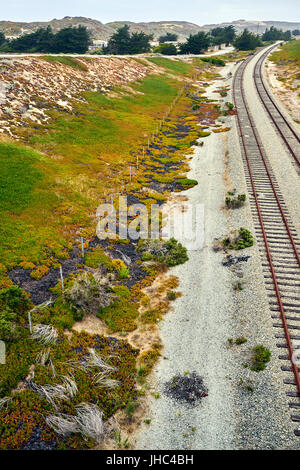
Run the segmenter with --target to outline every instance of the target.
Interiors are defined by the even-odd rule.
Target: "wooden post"
[[[64,291],[64,281],[63,277],[62,266],[60,266],[60,273],[61,283],[62,291]]]
[[[83,237],[81,237],[81,245],[82,257],[84,260],[84,244]]]
[[[31,314],[29,310],[28,314],[29,328],[31,335],[32,333],[32,329]]]

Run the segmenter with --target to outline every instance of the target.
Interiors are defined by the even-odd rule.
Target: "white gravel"
[[[263,282],[257,245],[240,253],[252,255],[248,262],[241,263],[235,268],[228,268],[221,265],[224,256],[221,252],[215,253],[212,249],[213,239],[224,237],[230,230],[245,226],[254,233],[249,205],[226,214],[222,207],[230,184],[241,193],[247,193],[235,121],[235,117],[227,117],[225,123],[233,128],[226,134],[214,134],[204,139],[204,147],[196,147],[188,177],[198,179],[198,185],[183,194],[188,195],[190,202],[205,204],[205,241],[203,249],[189,253],[189,262],[172,269],[172,274],[179,276],[182,297],[176,300],[174,312],[168,314],[160,324],[161,335],[164,346],[163,357],[157,365],[152,378],[152,390],[160,393],[160,398],[152,400],[147,418],[151,418],[151,424],[142,427],[137,437],[136,449],[272,449],[299,448],[299,439],[293,435],[294,426],[290,419],[284,389],[272,323]],[[175,401],[164,395],[164,384],[174,376],[187,371],[195,371],[202,377],[209,393],[195,408]],[[244,368],[242,364],[250,360],[252,346],[262,343],[273,351],[271,361],[264,372],[256,373]],[[246,344],[230,346],[227,339],[245,335],[247,340]],[[228,78],[226,82],[218,81],[207,89],[207,96],[218,99],[219,95],[211,93],[216,88],[229,82]],[[243,291],[236,293],[233,289],[233,282],[243,282]],[[220,70],[224,77],[235,68],[233,63]],[[252,385],[254,392],[247,391],[246,385]],[[229,147],[228,163],[224,154]],[[233,101],[229,93],[224,101]],[[224,178],[226,170],[228,177]]]

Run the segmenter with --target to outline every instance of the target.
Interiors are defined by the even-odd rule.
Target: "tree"
[[[212,40],[210,34],[205,32],[201,31],[194,35],[190,35],[186,43],[180,44],[180,51],[182,54],[186,54],[190,53],[195,54],[199,54],[208,49],[208,48],[211,44]]]
[[[239,50],[252,50],[256,48],[257,47],[262,45],[261,40],[259,35],[255,35],[246,29],[240,35],[236,37],[233,43],[234,47]]]
[[[226,27],[221,27],[213,28],[210,32],[210,33],[213,38],[213,42],[215,45],[219,45],[224,43],[228,46],[231,42],[232,43],[236,35],[233,25],[230,25]]]
[[[83,54],[87,52],[88,48],[91,43],[90,35],[86,27],[80,25],[77,27],[70,27],[64,28],[57,32],[54,37],[54,41],[53,52],[60,53],[60,52],[67,53],[74,53]]]
[[[292,34],[295,36],[299,36],[300,34],[300,30],[298,29],[296,29],[292,31]]]
[[[113,54],[127,54],[129,50],[130,44],[130,39],[129,26],[125,24],[125,25],[117,30],[110,38],[108,42],[108,45],[104,48],[103,49],[104,53]]]
[[[225,41],[226,45],[232,44],[236,36],[236,33],[233,25],[230,25],[224,28],[224,33]]]
[[[264,41],[268,41],[285,40],[287,41],[291,39],[292,35],[291,31],[287,30],[289,31],[282,32],[284,31],[278,29],[273,26],[272,25],[270,29],[266,29],[263,35],[262,36],[262,40]]]
[[[138,33],[136,32],[131,35],[130,39],[129,50],[129,54],[136,54],[148,52],[150,51],[150,42],[153,38],[153,35],[147,35],[143,32]]]
[[[2,46],[6,41],[6,39],[4,34],[1,30],[0,33],[0,46]]]
[[[116,54],[120,55],[127,54],[135,54],[142,53],[150,51],[150,42],[153,37],[152,35],[147,35],[143,32],[130,34],[129,27],[128,25],[124,25],[124,26],[120,28],[113,34],[109,40],[108,44],[103,50],[104,54]]]
[[[161,45],[155,48],[154,52],[160,53],[166,55],[176,55],[177,53],[177,49],[175,45],[174,44],[166,43],[162,43]]]
[[[30,34],[26,34],[10,41],[3,46],[6,52],[31,52],[52,53],[50,52],[59,53],[79,53],[84,54],[88,49],[89,45],[91,42],[89,34],[86,27],[82,26],[64,28],[54,34],[50,26],[46,28],[40,28],[35,32]]]
[[[166,34],[159,37],[159,42],[160,44],[168,42],[174,42],[178,40],[178,36],[174,33],[167,32]]]

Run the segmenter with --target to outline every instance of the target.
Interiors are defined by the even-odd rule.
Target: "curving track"
[[[256,56],[250,57],[239,66],[234,77],[233,88],[234,101],[237,111],[237,121],[243,160],[257,240],[261,255],[266,289],[268,293],[270,308],[278,341],[277,345],[280,350],[280,359],[282,359],[282,370],[286,372],[285,384],[293,421],[300,422],[300,378],[298,365],[300,361],[295,353],[296,349],[300,349],[300,242],[284,201],[258,133],[244,93],[244,72],[250,60],[257,60]],[[278,123],[277,117],[269,102],[264,106],[268,107],[271,117]],[[259,71],[264,58],[269,53],[270,47],[257,65]],[[280,122],[280,129],[284,132],[283,127],[286,123]],[[300,430],[295,430],[295,435],[300,435]],[[292,139],[288,139],[289,144]]]
[[[278,46],[276,45],[267,50],[258,60],[255,66],[253,75],[255,86],[261,101],[267,112],[276,130],[280,135],[293,159],[300,174],[300,139],[296,132],[280,110],[273,97],[272,97],[265,84],[263,76],[263,66],[264,62],[271,50],[272,50]]]

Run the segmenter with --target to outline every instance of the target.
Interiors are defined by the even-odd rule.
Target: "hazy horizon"
[[[84,4],[78,0],[65,0],[62,4],[61,0],[46,0],[42,2],[38,0],[12,0],[1,7],[1,21],[27,22],[44,21],[49,21],[55,18],[60,19],[66,16],[80,16],[98,20],[104,23],[115,21],[142,22],[159,21],[185,21],[195,23],[199,25],[214,23],[230,22],[242,19],[250,21],[275,21],[300,22],[300,10],[298,0],[288,0],[284,2],[271,0],[252,0],[251,5],[244,5],[238,0],[215,0],[211,8],[207,8],[207,2],[203,0],[187,0],[183,3],[166,0],[162,4],[160,0],[153,0],[149,2],[142,0],[113,0],[108,2],[93,0],[85,0]]]

